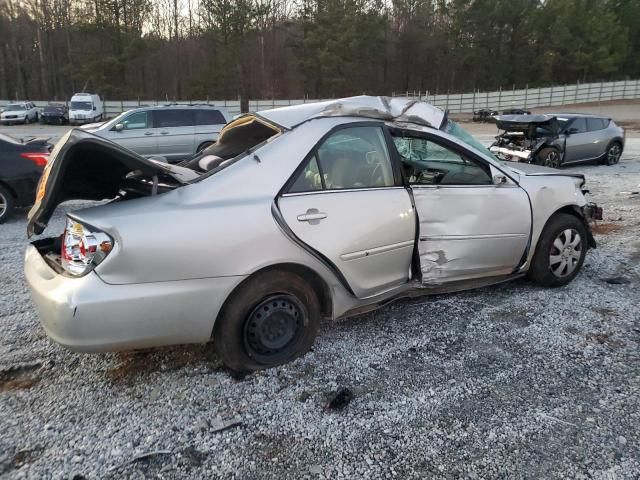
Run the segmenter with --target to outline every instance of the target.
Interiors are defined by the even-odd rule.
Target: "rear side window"
[[[222,125],[227,123],[223,115],[219,110],[211,109],[205,109],[201,110],[195,110],[195,125]]]
[[[606,128],[606,122],[604,119],[598,118],[588,118],[587,121],[588,130],[591,131],[601,130],[605,128]]]
[[[155,110],[153,115],[156,128],[167,128],[187,126],[194,126],[194,112],[190,110],[166,109],[168,110]]]
[[[587,131],[587,127],[586,120],[585,118],[575,118],[571,124],[569,125],[569,129],[576,129],[574,133],[583,133]]]
[[[309,159],[304,168],[298,175],[289,189],[289,193],[310,191],[389,187],[396,185],[392,166],[382,127],[352,127],[339,130],[328,137],[320,146],[315,154]]]

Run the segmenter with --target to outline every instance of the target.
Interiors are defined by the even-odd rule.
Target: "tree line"
[[[67,99],[76,91],[100,92],[107,99],[162,99],[173,100],[238,98],[323,98],[362,94],[389,94],[408,91],[452,92],[544,85],[640,77],[640,0],[0,0],[0,99]]]

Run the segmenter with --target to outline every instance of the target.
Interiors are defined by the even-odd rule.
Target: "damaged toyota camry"
[[[68,214],[63,234],[36,239],[26,250],[25,273],[45,331],[56,342],[78,351],[110,351],[212,341],[223,363],[235,371],[251,371],[286,363],[310,350],[321,321],[361,313],[401,297],[459,291],[526,276],[546,288],[566,285],[578,274],[589,248],[595,247],[588,220],[602,216],[600,208],[584,199],[584,177],[534,166],[502,163],[439,109],[424,102],[378,97],[355,97],[346,99],[287,107],[245,115],[226,125],[216,144],[180,166],[144,158],[88,132],[73,130],[57,143],[38,188],[36,203],[29,214],[28,235],[42,234],[58,204],[71,199],[110,200]]]

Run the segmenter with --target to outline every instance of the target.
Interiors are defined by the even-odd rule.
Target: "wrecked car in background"
[[[118,350],[213,340],[221,359],[231,370],[248,371],[280,365],[306,353],[313,345],[321,318],[333,319],[362,312],[400,297],[465,290],[525,276],[546,287],[566,286],[579,272],[588,249],[596,246],[587,221],[602,211],[583,197],[584,177],[526,165],[502,163],[441,110],[421,101],[380,97],[357,97],[286,107],[242,116],[226,125],[217,142],[183,165],[171,165],[145,158],[87,132],[73,130],[56,145],[39,187],[36,203],[29,214],[28,235],[42,234],[57,204],[70,199],[114,199],[108,203],[68,213],[64,233],[36,240],[25,251],[25,274],[46,333],[57,342],[78,351]]]
[[[579,114],[554,114],[552,115],[505,115],[494,117],[498,128],[503,131],[496,138],[490,149],[495,155],[504,160],[532,163],[554,168],[573,162],[596,161],[610,165],[618,163],[623,152],[625,136],[624,129],[618,126],[610,118]]]
[[[500,113],[496,110],[488,108],[482,108],[473,112],[473,122],[489,122],[493,121],[493,117]]]

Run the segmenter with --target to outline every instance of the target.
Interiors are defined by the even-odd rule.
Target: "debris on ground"
[[[329,394],[325,409],[330,410],[340,410],[346,407],[350,403],[353,398],[353,393],[350,389],[343,387]]]

